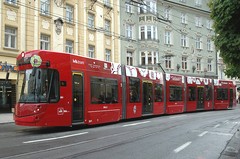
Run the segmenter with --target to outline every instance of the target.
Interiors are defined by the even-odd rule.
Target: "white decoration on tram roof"
[[[196,79],[197,78],[193,77],[192,78],[193,83],[196,83]]]
[[[149,70],[149,78],[155,80],[156,80],[156,72],[151,70]]]
[[[147,69],[143,69],[139,68],[138,69],[142,77],[146,77],[149,72]]]
[[[158,72],[156,72],[156,75],[157,79],[163,80],[162,79],[162,74],[161,74]]]
[[[204,84],[207,85],[208,85],[208,79],[206,78],[204,78]]]
[[[126,76],[131,77],[137,77],[137,71],[135,67],[131,66],[126,66]]]
[[[111,74],[116,74],[121,75],[121,64],[115,63],[111,63],[111,69],[110,67],[111,71]]]
[[[201,84],[200,79],[197,79],[196,82],[196,84],[199,84],[197,85]]]
[[[170,79],[170,74],[166,73],[166,80],[169,81]]]
[[[107,69],[108,68],[107,63],[104,63],[104,69]]]
[[[214,79],[214,85],[219,85],[219,80],[218,79]]]
[[[188,84],[192,84],[193,83],[193,79],[191,77],[187,77],[187,82]]]
[[[182,83],[186,82],[184,80],[184,76],[182,76]]]

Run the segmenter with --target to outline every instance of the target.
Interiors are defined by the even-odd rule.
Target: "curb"
[[[239,127],[233,136],[230,140],[225,148],[221,154],[220,158],[218,159],[240,159],[240,127]]]

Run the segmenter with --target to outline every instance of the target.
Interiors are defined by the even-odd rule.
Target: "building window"
[[[127,51],[127,65],[133,66],[133,52],[129,51]]]
[[[151,39],[151,26],[147,26],[147,39]]]
[[[197,16],[195,18],[195,26],[198,27],[202,27],[202,18]]]
[[[202,48],[201,45],[201,37],[197,36],[196,39],[196,49],[201,49]]]
[[[73,23],[73,7],[69,5],[66,5],[66,22]]]
[[[149,25],[147,26],[141,26],[140,29],[140,39],[142,40],[147,39],[152,40],[156,40],[157,38],[157,28],[158,27]]]
[[[167,69],[171,69],[172,67],[171,63],[172,63],[171,57],[169,56],[165,56],[165,68]]]
[[[157,11],[157,5],[155,0],[147,1],[144,0],[143,3],[144,4],[139,5],[138,11],[140,14],[144,13],[148,13],[146,12],[151,13],[156,13]]]
[[[105,58],[106,61],[111,61],[111,50],[107,49],[106,48],[105,56],[106,60]]]
[[[188,46],[187,41],[187,35],[186,34],[182,34],[181,37],[180,42],[181,40],[181,46],[183,47],[187,47]]]
[[[182,68],[183,70],[187,70],[187,57],[182,57]]]
[[[208,72],[211,72],[212,70],[212,59],[208,59]]]
[[[153,64],[157,64],[158,58],[158,52],[153,52]]]
[[[170,13],[170,8],[165,8],[164,11],[164,18],[167,20],[171,20]]]
[[[40,9],[41,7],[40,11],[41,9],[41,14],[46,15],[50,15],[50,0],[41,0],[40,3]]]
[[[107,34],[110,34],[111,30],[111,25],[109,20],[105,20],[105,30]]]
[[[94,14],[88,13],[88,27],[94,29],[95,24],[94,23]]]
[[[212,43],[211,39],[207,39],[207,49],[208,51],[212,51]]]
[[[17,29],[12,27],[5,27],[5,47],[8,48],[16,49],[17,47]]]
[[[88,55],[90,58],[94,58],[95,56],[95,47],[93,45],[89,45],[88,50]]]
[[[131,13],[133,13],[132,8],[132,4],[131,6],[130,2],[126,2],[125,4],[126,10],[126,12]]]
[[[5,2],[9,4],[11,4],[16,5],[17,3],[17,1],[15,0],[6,0]]]
[[[146,57],[145,52],[142,52],[141,55],[141,65],[146,65],[146,59],[145,61]]]
[[[171,32],[169,31],[165,31],[164,39],[164,43],[168,45],[171,44]]]
[[[130,24],[126,24],[126,37],[130,39],[133,39],[133,25]]]
[[[212,21],[208,19],[207,18],[206,24],[206,28],[210,30],[212,30]]]
[[[141,55],[141,64],[144,65],[152,65],[156,64],[158,60],[158,56],[157,52],[142,52]]]
[[[41,34],[40,45],[40,49],[43,50],[50,50],[50,36],[49,35]]]
[[[201,58],[197,58],[197,70],[200,71],[201,71]]]
[[[181,13],[181,23],[183,24],[187,24],[187,17],[186,13]]]
[[[145,28],[146,27],[142,26],[140,27],[141,39],[142,40],[146,39],[145,38]]]
[[[71,40],[66,40],[66,52],[69,53],[73,53],[73,41]]]

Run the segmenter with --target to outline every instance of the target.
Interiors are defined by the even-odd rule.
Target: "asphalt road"
[[[5,124],[0,126],[0,157],[5,159],[10,158],[28,159],[39,158],[68,158],[91,159],[218,159],[230,140],[240,127],[240,108],[232,110],[210,111],[161,116],[152,118],[147,118],[139,120],[126,121],[112,124],[90,127],[82,126],[62,128],[43,128],[21,127],[10,124]]]

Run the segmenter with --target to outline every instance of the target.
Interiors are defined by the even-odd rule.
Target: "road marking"
[[[216,128],[220,126],[220,124],[218,124],[213,127]]]
[[[84,132],[82,133],[74,134],[57,137],[51,138],[42,139],[29,141],[23,142],[24,144],[33,143],[47,141],[60,139],[67,138],[75,136],[83,135],[88,133],[89,132]]]
[[[197,136],[201,137],[208,133],[208,131],[205,131],[203,132]]]
[[[227,133],[213,132],[207,132],[210,134],[216,135],[229,136],[233,136],[233,134]]]
[[[186,115],[179,115],[175,116],[169,117],[171,119],[183,117],[188,116]]]
[[[181,151],[191,144],[193,142],[188,142],[179,147],[174,150],[175,153],[177,153]]]
[[[222,123],[225,124],[229,122],[230,121],[226,120]]]
[[[149,123],[151,121],[147,121],[143,122],[141,122],[130,124],[124,125],[121,127],[126,127],[139,125],[142,124]]]

